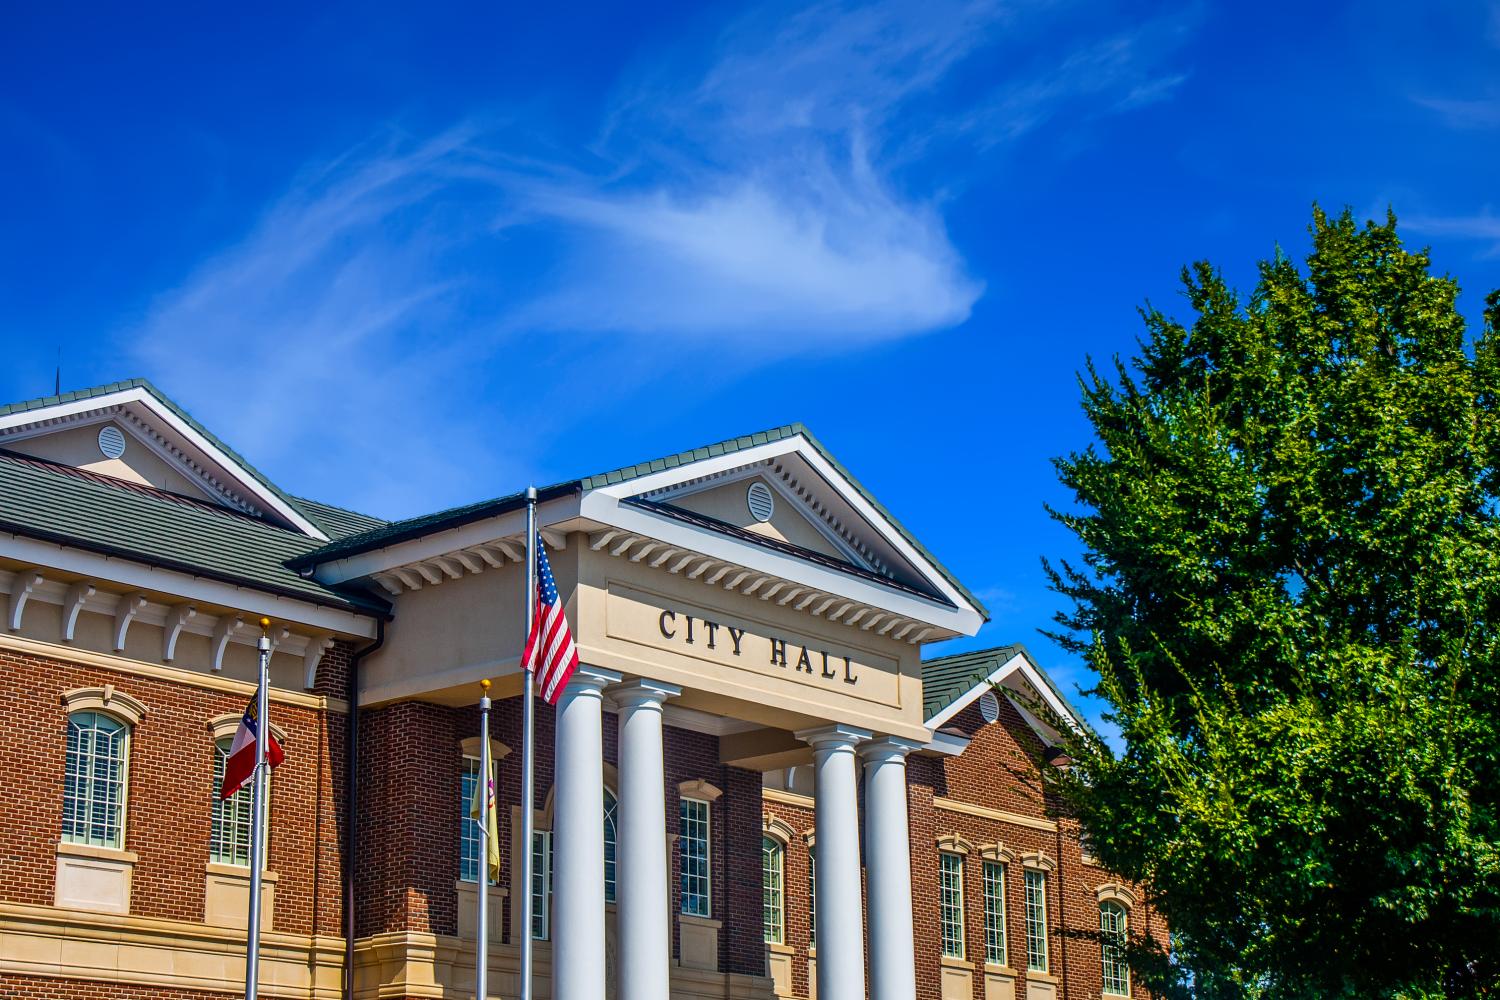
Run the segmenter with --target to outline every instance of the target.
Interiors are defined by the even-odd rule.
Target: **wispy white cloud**
[[[1468,129],[1483,129],[1500,127],[1500,98],[1463,100],[1426,97],[1415,97],[1414,102],[1437,113],[1452,127]]]
[[[1496,215],[1488,205],[1478,212],[1461,216],[1407,215],[1401,216],[1401,225],[1414,231],[1428,235],[1491,243],[1484,256],[1500,256],[1500,215]]]
[[[546,444],[534,423],[514,434],[515,421],[561,378],[593,383],[569,399],[574,419],[586,417],[602,372],[617,378],[641,337],[687,340],[763,364],[803,353],[846,351],[962,324],[985,287],[950,236],[946,216],[956,178],[975,177],[1000,147],[1060,114],[1103,117],[1168,97],[1183,75],[1169,66],[1179,33],[1157,24],[1069,31],[1066,44],[1037,45],[1059,16],[1046,0],[883,0],[861,5],[827,1],[804,7],[765,6],[736,22],[706,46],[692,39],[619,87],[588,149],[564,142],[550,123],[497,122],[483,112],[437,136],[390,131],[302,172],[234,245],[219,251],[159,298],[129,338],[147,368],[269,466],[302,467],[307,489],[349,497],[330,480],[351,468],[373,486],[352,500],[394,514],[445,500],[511,487],[511,474]],[[505,395],[508,415],[473,411],[492,378],[534,388]],[[306,454],[346,455],[338,469],[302,463]],[[582,343],[563,375],[552,358]]]

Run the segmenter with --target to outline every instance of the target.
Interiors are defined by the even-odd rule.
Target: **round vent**
[[[979,709],[982,717],[987,724],[996,722],[999,717],[999,701],[993,691],[985,691],[978,700]]]
[[[98,437],[98,445],[101,452],[105,457],[112,459],[118,459],[124,454],[126,446],[125,436],[119,428],[113,425],[107,425],[100,430]]]
[[[769,521],[773,515],[775,506],[774,497],[770,489],[762,482],[755,482],[749,488],[747,494],[747,501],[750,512],[756,521],[764,523]]]

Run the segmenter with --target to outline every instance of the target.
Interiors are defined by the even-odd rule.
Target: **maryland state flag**
[[[484,824],[489,882],[499,882],[501,863],[495,788],[495,778],[492,768],[492,759],[489,753],[481,752],[480,773],[476,781],[470,816]]]
[[[257,695],[253,695],[243,715],[230,748],[220,792],[220,800],[228,799],[248,783],[253,775],[260,721],[256,718]],[[273,733],[269,735],[265,755],[266,762],[272,769],[283,763],[284,753]]]

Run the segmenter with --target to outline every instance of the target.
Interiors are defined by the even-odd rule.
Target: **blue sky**
[[[144,374],[292,491],[386,516],[410,515],[801,419],[991,606],[994,621],[969,645],[1024,640],[1067,689],[1088,677],[1037,632],[1055,611],[1038,560],[1074,551],[1041,505],[1064,500],[1048,460],[1087,443],[1074,377],[1086,358],[1132,352],[1144,300],[1180,310],[1175,277],[1183,263],[1207,257],[1244,288],[1277,245],[1302,253],[1312,202],[1377,216],[1393,205],[1409,237],[1461,282],[1471,323],[1500,268],[1500,3],[1199,4],[891,0],[870,4],[347,5],[12,6],[0,31],[0,339],[0,397],[49,393],[59,356],[65,389]]]

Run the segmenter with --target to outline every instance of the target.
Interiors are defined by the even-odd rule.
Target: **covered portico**
[[[862,1000],[868,985],[875,1000],[915,998],[905,760],[933,737],[922,721],[921,644],[977,631],[984,609],[800,427],[795,426],[543,490],[538,518],[583,661],[555,712],[551,814],[551,954],[539,953],[537,996],[602,1000],[615,982],[620,997],[641,1000],[712,993],[770,994],[765,980],[716,981],[721,934],[745,931],[680,912],[674,961],[672,851],[676,821],[667,816],[666,726],[713,734],[720,764],[754,772],[812,764],[818,851],[818,998]],[[523,501],[517,495],[369,533],[329,547],[304,568],[326,584],[374,583],[395,605],[386,643],[361,666],[359,703],[370,710],[408,700],[457,707],[475,702],[480,678],[493,678],[500,698],[519,696],[525,547]],[[436,995],[461,995],[473,982],[457,956],[422,973],[409,938],[365,942],[363,982],[385,995],[412,995],[413,979],[429,976]],[[605,760],[617,760],[613,916],[606,913]],[[518,933],[513,921],[511,942],[493,942],[499,994],[514,996],[514,977],[503,975]],[[863,904],[859,781],[867,817],[862,854],[869,909]]]

